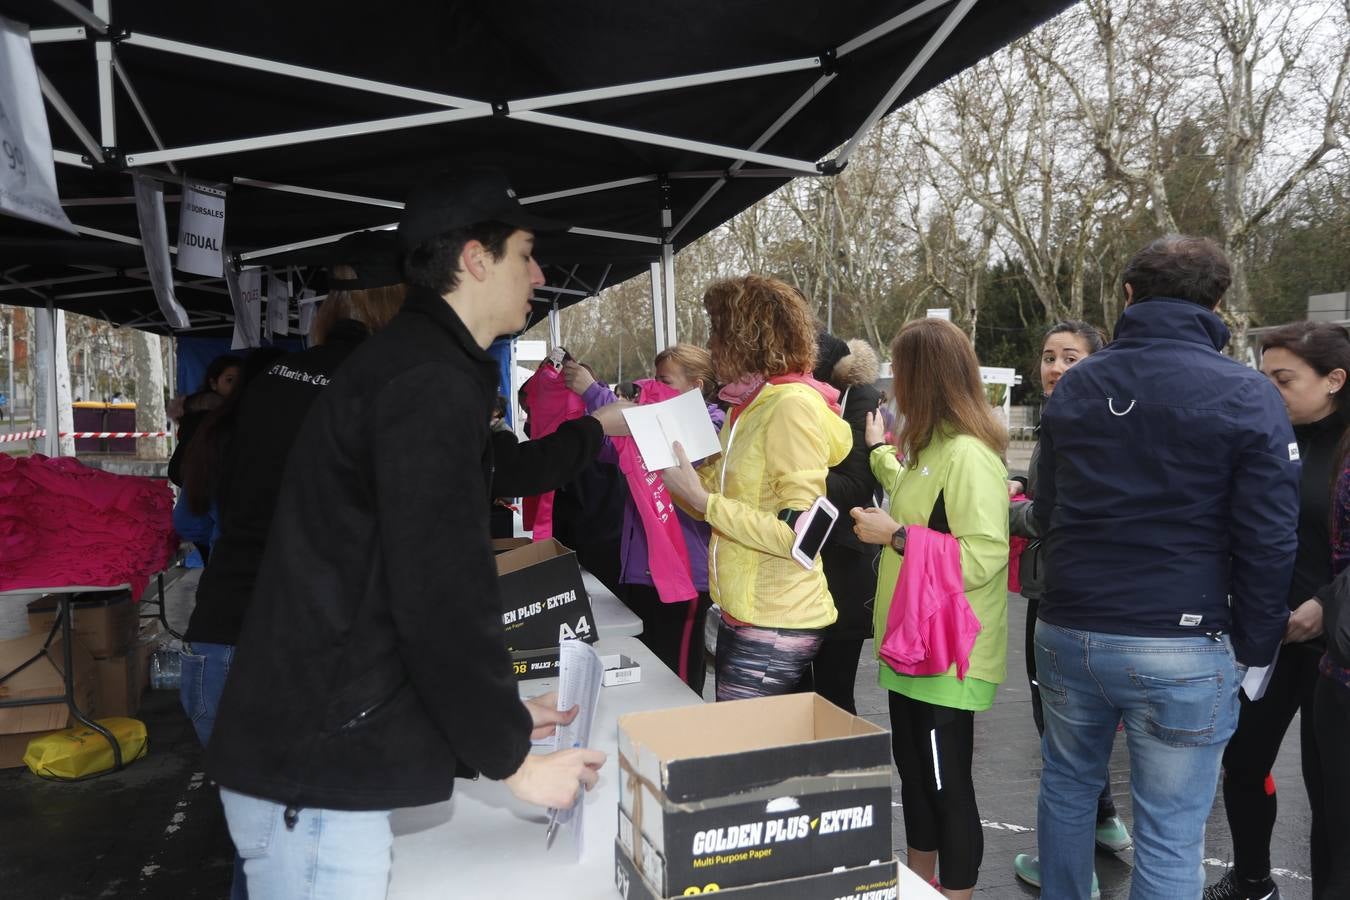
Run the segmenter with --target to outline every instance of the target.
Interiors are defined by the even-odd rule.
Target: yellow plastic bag
[[[34,738],[29,742],[23,761],[34,774],[44,778],[67,781],[80,780],[112,770],[114,766],[113,749],[103,734],[81,725]],[[99,724],[110,731],[119,742],[124,765],[144,756],[147,751],[147,732],[144,723],[139,720],[125,717],[111,717],[97,720]]]

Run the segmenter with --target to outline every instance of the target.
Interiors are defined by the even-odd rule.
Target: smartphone
[[[839,515],[838,510],[826,497],[821,496],[798,519],[795,526],[796,536],[793,543],[791,553],[794,560],[807,569],[812,568]]]

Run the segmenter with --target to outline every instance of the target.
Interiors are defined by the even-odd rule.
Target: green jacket
[[[1006,678],[1007,634],[1007,588],[1009,549],[1009,515],[1006,466],[984,443],[972,437],[954,434],[942,427],[910,466],[901,463],[893,446],[878,447],[869,457],[873,472],[891,499],[890,516],[903,525],[927,525],[940,492],[944,501],[948,525],[959,544],[966,597],[982,627],[972,650],[968,676],[997,685]],[[875,646],[881,646],[891,602],[903,559],[887,546],[880,557],[874,617]],[[880,680],[883,687],[913,696],[912,683],[926,679],[898,674],[882,663]],[[955,665],[947,675],[934,677],[955,679]]]

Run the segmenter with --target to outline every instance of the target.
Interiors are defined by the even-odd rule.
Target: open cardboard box
[[[726,900],[899,900],[897,862],[893,859],[861,867],[849,868],[801,877],[727,888],[712,881],[704,885],[700,893],[713,893]],[[665,896],[640,873],[633,861],[616,840],[616,886],[623,900],[661,900]]]
[[[519,538],[493,541],[498,571],[504,630],[508,647],[513,653],[514,671],[519,678],[553,677],[557,675],[558,645],[562,639],[579,639],[588,643],[596,643],[598,635],[590,602],[575,553],[555,540],[519,543]]]
[[[55,702],[22,707],[0,708],[0,768],[20,767],[29,739],[67,727],[72,720],[65,702],[63,677],[58,665],[64,663],[62,638],[58,637],[52,643],[48,656],[41,658],[0,684],[0,700],[23,700],[50,697],[62,698]],[[72,645],[75,693],[76,702],[86,715],[94,715],[95,699],[94,660],[77,639]],[[33,656],[42,646],[46,638],[45,633],[0,642],[0,675],[4,675]]]
[[[848,713],[815,694],[797,694],[630,714],[619,719],[620,787],[618,843],[661,896],[676,896],[715,882],[721,889],[825,873],[837,868],[862,866],[891,859],[891,749],[888,731]]]

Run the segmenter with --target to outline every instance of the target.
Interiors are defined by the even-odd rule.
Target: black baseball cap
[[[409,195],[398,226],[398,240],[404,250],[411,250],[426,241],[448,231],[483,222],[499,222],[536,233],[564,231],[569,227],[561,222],[532,214],[520,204],[504,173],[496,170],[478,170],[461,174],[445,176],[418,186]]]
[[[396,237],[392,231],[364,231],[348,235],[331,246],[329,254],[329,267],[328,290],[366,290],[397,285],[402,281],[398,258],[398,247]],[[333,268],[339,265],[349,266],[354,272],[355,278],[341,279],[332,274]]]

